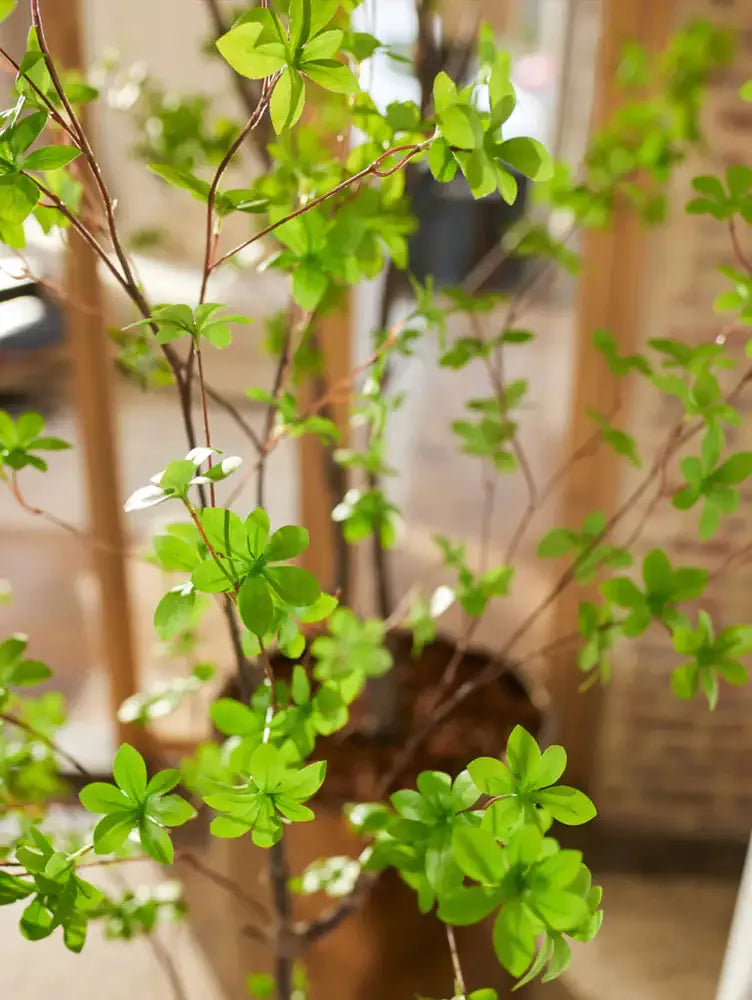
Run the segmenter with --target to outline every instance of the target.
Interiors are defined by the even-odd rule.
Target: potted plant
[[[498,683],[523,664],[516,647],[543,610],[533,606],[491,653],[472,648],[479,620],[513,585],[515,556],[537,506],[531,501],[501,563],[490,566],[486,526],[478,565],[455,540],[441,539],[438,550],[457,582],[409,602],[393,599],[385,550],[395,541],[395,509],[385,490],[390,369],[424,337],[437,336],[444,368],[481,364],[489,387],[454,427],[461,449],[486,465],[491,496],[502,473],[532,474],[519,439],[516,412],[530,387],[505,377],[504,356],[533,335],[519,328],[514,299],[501,325],[486,329],[500,302],[468,285],[441,296],[419,284],[407,319],[391,325],[387,301],[366,365],[306,401],[299,381],[317,367],[316,325],[340,305],[348,288],[390,266],[404,269],[413,222],[403,173],[423,161],[439,184],[463,175],[474,197],[516,198],[515,171],[548,186],[548,199],[580,226],[604,224],[619,198],[655,219],[669,169],[698,138],[698,109],[708,71],[727,54],[724,39],[706,24],[689,26],[658,67],[659,96],[628,101],[590,149],[580,177],[572,178],[533,138],[503,136],[514,102],[508,59],[486,27],[478,33],[476,78],[459,88],[445,71],[431,72],[420,104],[404,100],[379,111],[352,70],[381,46],[377,38],[351,27],[352,2],[301,0],[244,9],[217,33],[216,48],[235,73],[249,116],[233,136],[203,146],[213,166],[205,180],[199,164],[152,163],[155,173],[204,205],[204,259],[194,301],[149,303],[121,240],[114,202],[79,112],[97,93],[59,68],[45,38],[43,3],[30,0],[32,30],[24,55],[3,54],[16,69],[16,101],[4,117],[0,235],[10,247],[23,246],[25,220],[73,230],[88,243],[132,303],[135,318],[119,336],[126,368],[173,377],[188,444],[124,503],[128,513],[169,504],[175,518],[153,542],[154,559],[181,579],[162,596],[153,615],[158,636],[185,649],[205,607],[215,601],[223,610],[235,654],[235,690],[210,706],[217,739],[203,742],[181,767],[156,768],[127,743],[114,756],[111,782],[95,781],[56,745],[59,703],[26,697],[25,688],[49,677],[49,667],[25,656],[25,639],[13,635],[0,646],[0,788],[15,829],[0,866],[0,904],[19,905],[21,934],[35,941],[59,930],[73,952],[84,947],[88,923],[102,919],[120,936],[152,931],[160,914],[176,915],[175,900],[152,896],[141,909],[93,885],[96,868],[140,853],[168,866],[178,861],[229,894],[249,935],[250,992],[286,1000],[306,994],[300,963],[369,898],[380,871],[396,872],[430,926],[423,947],[446,940],[446,981],[420,987],[475,1000],[491,1000],[505,981],[461,930],[492,920],[493,963],[521,982],[558,977],[570,960],[570,940],[590,940],[601,925],[600,895],[579,852],[561,845],[558,824],[575,827],[595,817],[586,794],[561,782],[567,753],[555,743],[541,750],[532,733],[540,720],[519,682]],[[607,675],[610,648],[653,627],[669,630],[680,658],[672,682],[677,696],[717,698],[721,681],[744,683],[752,626],[718,627],[695,607],[709,578],[705,568],[674,566],[661,549],[648,554],[632,580],[634,538],[618,540],[622,516],[594,512],[583,525],[556,527],[539,542],[539,557],[568,559],[553,593],[599,579],[599,600],[581,602],[578,629],[524,656],[526,663],[572,643],[587,683]],[[736,365],[723,343],[692,349],[680,341],[655,341],[650,355],[622,356],[612,336],[597,332],[605,363],[615,376],[647,379],[658,392],[677,397],[682,412],[656,463],[643,474],[637,497],[662,480],[684,444],[701,448],[679,467],[686,483],[668,496],[678,509],[700,507],[700,536],[707,539],[738,501],[738,485],[752,473],[752,456],[729,449],[725,434],[749,375],[727,387],[718,370]],[[343,391],[367,434],[344,448],[330,447],[329,468],[339,470],[333,516],[349,545],[371,538],[380,615],[365,619],[352,604],[347,576],[324,582],[294,563],[310,542],[303,526],[272,526],[265,508],[266,464],[281,439],[311,434],[336,443],[337,430],[327,411]],[[273,386],[253,390],[265,410],[260,432],[232,408],[249,441],[248,456],[227,455],[212,435],[212,404],[223,400],[205,381],[204,359],[252,319],[210,299],[212,275],[262,239],[274,252],[265,263],[290,277],[291,303],[269,332],[278,358]],[[199,828],[206,819],[213,842],[237,838],[261,851],[268,872],[269,904],[249,885],[216,871],[173,830]],[[45,469],[40,453],[66,445],[45,435],[41,416],[0,417],[0,476],[20,500],[27,468]],[[44,826],[44,801],[56,790],[61,759],[80,773],[82,806],[98,819],[74,845]],[[752,170],[740,165],[721,178],[697,178],[693,210],[735,223],[748,217]],[[199,688],[207,673],[199,669],[175,687],[129,701],[126,717],[146,721]],[[534,223],[515,234],[515,250],[571,265],[572,251]],[[608,415],[595,414],[594,440],[635,461],[637,444]],[[233,160],[250,140],[266,166],[250,187],[228,186]],[[365,138],[342,159],[329,151],[318,122],[356,125]],[[257,500],[252,510],[233,511],[229,491],[243,464],[254,466]],[[736,239],[739,266],[731,275],[735,288],[719,305],[744,313],[752,273]],[[299,870],[288,864],[306,853],[317,823],[338,851]],[[439,637],[436,619],[453,602],[463,613],[459,639]],[[330,804],[346,797],[349,827],[366,846],[359,854]],[[81,182],[87,179],[105,230],[91,226],[88,200],[81,211]],[[306,106],[321,90],[328,96],[314,127],[301,124]],[[259,223],[235,244],[225,241],[225,230],[250,215]],[[566,456],[540,495],[552,495],[575,456]],[[371,936],[398,950],[400,938],[371,920]],[[471,325],[471,335],[455,337],[451,325],[459,314]],[[315,896],[315,909],[296,908],[295,895]],[[319,892],[336,898],[331,910],[318,906]],[[498,725],[504,705],[519,724]],[[357,980],[338,975],[343,992]]]

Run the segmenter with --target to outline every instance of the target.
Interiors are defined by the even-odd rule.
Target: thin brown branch
[[[246,907],[256,912],[262,920],[269,921],[269,911],[264,903],[244,890],[236,881],[229,878],[218,872],[197,857],[194,853],[179,851],[176,855],[176,862],[184,864],[191,868],[205,878],[226,891]]]
[[[260,123],[272,97],[273,91],[280,74],[278,73],[264,80],[261,97],[257,106],[240,132],[225,154],[216,170],[210,186],[207,200],[205,256],[199,302],[203,304],[205,300],[209,278],[213,268],[213,251],[215,244],[215,206],[220,182],[233,159],[247,137]]]
[[[227,412],[233,420],[253,444],[258,452],[262,454],[263,448],[261,439],[254,429],[243,416],[237,406],[209,384],[205,382],[205,389],[207,397],[218,406]]]
[[[464,997],[468,994],[457,945],[453,927],[448,924],[445,925],[447,940],[451,957],[456,990]]]
[[[752,261],[746,255],[741,245],[737,229],[735,216],[729,219],[729,231],[734,252],[738,262],[749,275],[752,275]]]
[[[47,96],[37,85],[30,76],[26,73],[21,74],[21,70],[20,66],[10,55],[4,48],[0,47],[0,54],[28,84],[34,91],[37,96],[45,106],[54,122],[69,136],[76,146],[78,146],[77,137],[72,128],[62,117]]]
[[[34,739],[43,743],[58,756],[69,763],[79,774],[90,781],[94,780],[93,776],[90,771],[71,754],[62,748],[49,737],[12,713],[4,712],[0,714],[0,720],[21,729]]]
[[[207,448],[212,448],[211,436],[207,402],[207,394],[204,374],[202,353],[200,345],[196,339],[193,343],[193,349],[197,363],[198,378],[204,433],[205,444]],[[213,480],[209,483],[210,503],[213,508],[216,505],[215,484]],[[207,464],[209,469],[213,467],[212,456],[209,455]]]
[[[387,177],[399,171],[415,156],[427,149],[433,140],[429,139],[421,143],[395,147],[383,153],[367,167],[345,179],[328,191],[297,208],[286,216],[268,225],[253,236],[218,258],[212,265],[212,270],[217,268],[237,254],[293,219],[315,208],[360,181],[370,176]],[[386,170],[380,170],[381,164],[389,158],[407,150],[407,152],[396,165]]]

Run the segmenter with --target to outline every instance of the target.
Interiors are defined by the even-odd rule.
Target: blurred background
[[[563,982],[524,990],[522,995],[581,1000],[705,1000],[716,995],[752,821],[752,689],[734,689],[711,714],[703,701],[679,702],[671,695],[672,650],[653,639],[634,643],[618,658],[609,688],[579,697],[570,664],[554,677],[546,663],[520,677],[544,728],[572,750],[601,815],[584,845],[605,888],[606,921],[597,941],[578,951]],[[582,159],[595,110],[616,100],[607,54],[633,39],[658,50],[676,27],[697,16],[732,29],[738,42],[734,64],[714,77],[703,118],[707,145],[678,169],[671,183],[667,224],[653,230],[616,224],[605,255],[585,243],[585,277],[533,282],[518,322],[537,338],[513,354],[510,377],[532,377],[534,403],[522,414],[521,435],[537,472],[553,468],[571,440],[573,412],[592,396],[595,370],[583,367],[583,328],[627,329],[636,349],[651,337],[673,336],[700,343],[714,330],[715,265],[731,257],[724,228],[684,212],[691,176],[749,160],[752,111],[737,102],[738,85],[752,75],[749,0],[455,0],[441,14],[442,42],[461,53],[481,16],[490,22],[512,54],[518,103],[507,134],[531,135],[572,164]],[[86,531],[92,502],[82,455],[85,372],[72,352],[56,291],[66,280],[61,244],[37,231],[23,253],[0,259],[0,409],[41,411],[51,433],[76,442],[76,450],[54,458],[48,475],[24,477],[25,508],[7,491],[0,491],[0,577],[12,582],[13,602],[0,608],[0,633],[28,632],[30,653],[50,663],[70,711],[63,745],[104,773],[118,740],[108,679],[110,659],[97,580],[86,540],[28,511],[36,507]],[[146,172],[142,159],[180,147],[194,116],[210,112],[219,129],[242,112],[224,66],[202,53],[212,31],[211,4],[196,0],[87,0],[79,10],[89,75],[105,97],[91,112],[99,159],[118,200],[117,213],[151,301],[193,301],[203,252],[204,208]],[[390,460],[401,473],[390,488],[405,520],[394,559],[396,591],[444,582],[431,538],[439,533],[478,547],[484,487],[475,460],[457,452],[450,427],[484,377],[472,364],[457,374],[437,367],[435,349],[427,344],[395,374],[395,388],[409,394],[390,427]],[[92,996],[161,998],[172,995],[164,967],[144,943],[95,943],[75,958],[53,939],[35,946],[19,939],[9,907],[0,911],[0,965],[8,998]],[[460,184],[437,187],[425,175],[413,202],[421,224],[411,244],[411,266],[420,279],[432,274],[439,286],[461,282],[483,262],[512,223],[539,211],[526,184],[512,208],[493,198],[476,204]],[[179,872],[195,910],[187,923],[159,931],[183,979],[186,1000],[233,1000],[261,951],[226,898],[188,870]],[[330,999],[410,996],[432,938],[421,920],[404,955],[396,944],[406,929],[382,930],[377,907],[344,926],[318,949],[310,967]],[[108,450],[123,499],[186,448],[171,388],[143,388],[112,363],[105,387],[116,419]],[[262,348],[261,320],[286,306],[284,278],[256,270],[253,258],[218,274],[210,296],[258,319],[250,331],[207,359],[208,379],[255,425],[264,411],[245,397],[248,386],[272,384],[275,361]],[[127,519],[123,565],[128,597],[121,621],[132,637],[131,667],[146,690],[182,674],[193,664],[170,655],[152,631],[153,607],[166,588],[163,574],[139,556],[168,516],[160,506]],[[232,654],[217,617],[209,616],[192,657],[216,666],[216,678],[183,709],[153,727],[168,753],[181,754],[209,735],[205,709],[231,672]],[[536,540],[563,516],[555,504],[540,513],[530,540],[521,550],[514,595],[491,608],[476,637],[491,650],[550,584],[549,569],[534,558]],[[268,506],[273,524],[298,523],[302,506],[300,446],[291,441],[274,452],[268,474]],[[366,0],[359,12],[363,27],[408,54],[416,43],[418,22],[410,0]],[[646,551],[659,543],[681,561],[702,562],[708,552],[669,506],[660,509],[639,544]],[[356,363],[368,355],[386,278],[357,289],[344,328]],[[399,61],[379,56],[364,67],[364,83],[378,105],[419,96],[419,83]],[[494,516],[492,557],[501,562],[513,526],[525,510],[524,483],[504,480]],[[709,610],[727,623],[748,620],[752,575],[741,570],[731,588],[715,588]],[[628,403],[628,428],[639,440],[658,445],[667,414],[636,389]],[[195,844],[236,882],[258,868],[251,848]],[[484,287],[514,294],[530,286],[535,261],[490,267]],[[212,415],[215,440],[231,455],[248,451],[235,422],[219,407]],[[102,273],[105,324],[115,328],[134,320],[127,304]],[[0,28],[3,48],[24,52],[27,14],[21,10]],[[711,547],[721,561],[746,524],[742,515],[728,520]],[[608,478],[614,504],[627,495],[632,479],[618,466],[588,474]],[[410,285],[391,295],[390,321],[410,311]],[[544,618],[529,639],[531,649],[545,642],[553,622]],[[752,987],[736,980],[723,1000],[752,998]],[[253,507],[253,480],[247,480],[236,509]],[[367,574],[361,574],[361,607],[373,606]],[[545,218],[555,236],[563,234],[567,220]],[[129,881],[155,876],[132,865]],[[343,977],[359,991],[339,994]],[[234,4],[217,4],[228,19]],[[300,858],[317,849],[301,844]]]

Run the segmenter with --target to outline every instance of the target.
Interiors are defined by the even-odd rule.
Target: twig
[[[257,912],[262,920],[269,921],[269,910],[262,901],[243,890],[237,882],[216,871],[202,861],[191,852],[177,852],[176,861],[187,865],[195,871],[225,890],[245,906]]]
[[[467,989],[461,964],[454,931],[453,927],[445,923],[446,934],[450,952],[454,974],[455,984],[463,998],[467,996]]]
[[[388,177],[402,169],[410,159],[422,152],[430,146],[432,139],[428,139],[421,143],[395,147],[383,153],[370,165],[357,173],[346,178],[330,190],[302,205],[286,216],[267,226],[250,238],[218,258],[213,264],[211,269],[214,270],[240,252],[286,223],[316,207],[345,190],[352,185],[370,176]],[[394,167],[382,171],[379,166],[387,159],[404,151],[408,151]]]
[[[275,963],[276,994],[277,1000],[291,1000],[292,995],[293,949],[295,938],[292,919],[290,893],[288,887],[288,870],[284,837],[270,847],[268,869],[277,921],[277,937]]]
[[[729,220],[729,230],[733,248],[736,258],[743,268],[748,274],[752,275],[752,262],[746,255],[741,245],[736,226],[736,220],[733,215]]]
[[[263,450],[263,446],[260,438],[253,428],[243,416],[236,405],[231,402],[217,390],[207,383],[205,383],[205,387],[206,395],[218,406],[226,411],[251,441],[256,449],[260,454]]]
[[[207,200],[205,256],[199,302],[204,303],[209,278],[214,266],[213,257],[214,212],[220,182],[229,165],[247,137],[259,124],[269,104],[275,86],[280,74],[265,78],[259,103],[240,132],[223,157],[215,172],[209,191]]]
[[[43,743],[57,755],[68,762],[79,774],[90,781],[94,780],[93,774],[71,754],[62,748],[49,737],[12,713],[2,712],[0,716],[0,720],[21,729],[34,739]]]

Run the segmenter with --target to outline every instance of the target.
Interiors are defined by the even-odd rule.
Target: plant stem
[[[0,720],[16,727],[24,731],[33,738],[43,743],[61,758],[65,760],[83,777],[92,782],[94,777],[89,770],[72,755],[58,745],[49,737],[13,714],[2,712],[0,716]]]
[[[309,211],[345,190],[352,185],[369,176],[388,177],[402,169],[410,159],[429,147],[433,140],[431,138],[419,144],[404,145],[393,148],[383,153],[367,167],[342,181],[330,190],[302,205],[286,216],[267,226],[250,238],[218,258],[211,266],[212,271],[240,252],[293,219]],[[380,166],[387,158],[408,151],[394,167],[381,171]]]
[[[201,403],[204,432],[205,444],[208,449],[212,447],[210,428],[207,404],[207,397],[201,348],[197,337],[193,343],[193,349],[197,364],[200,397]],[[213,480],[209,484],[210,502],[212,507],[216,507],[215,484]],[[209,455],[207,464],[209,469],[213,467],[212,456]]]
[[[450,952],[454,974],[455,984],[463,998],[466,997],[467,989],[457,947],[454,928],[447,924],[445,924],[446,934]]]
[[[269,857],[268,870],[277,922],[277,939],[275,959],[276,997],[279,1000],[291,1000],[292,990],[293,957],[291,953],[291,945],[294,940],[290,896],[288,888],[288,870],[284,837],[269,849]]]

